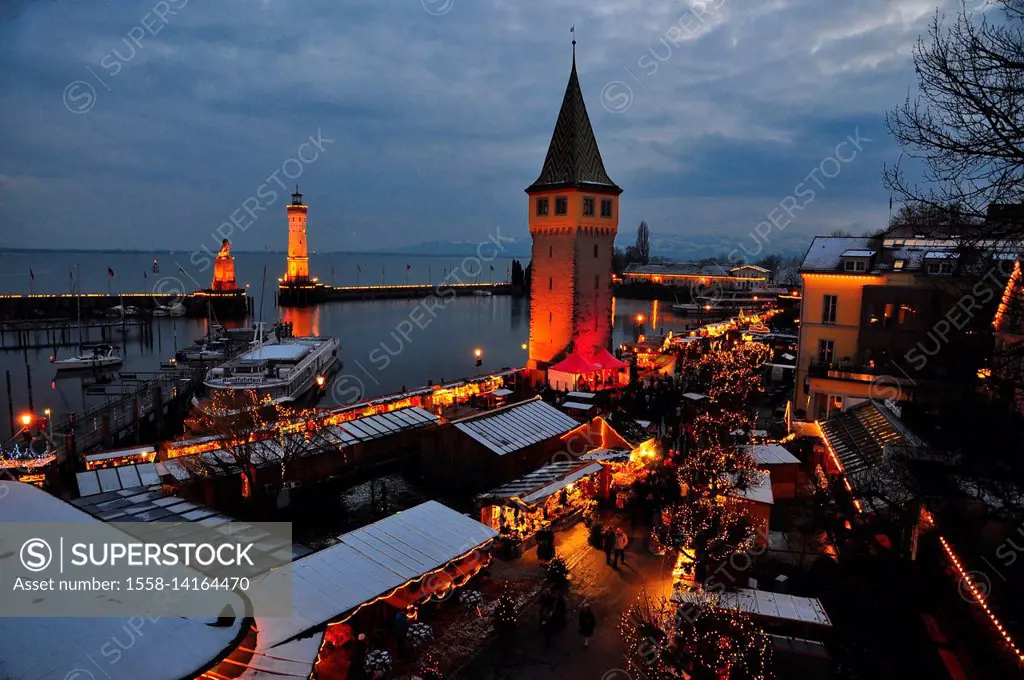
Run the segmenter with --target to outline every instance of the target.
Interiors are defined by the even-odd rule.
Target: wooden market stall
[[[481,522],[497,532],[509,555],[513,557],[532,545],[538,532],[544,530],[557,531],[589,516],[596,507],[597,476],[603,469],[599,462],[573,461],[554,462],[489,492],[476,496],[480,509]]]

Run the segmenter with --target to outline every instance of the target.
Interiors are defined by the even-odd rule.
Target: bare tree
[[[913,56],[920,94],[887,115],[887,127],[908,156],[922,162],[926,187],[919,186],[907,178],[900,164],[884,169],[884,181],[893,191],[917,207],[928,206],[942,212],[955,205],[966,215],[983,219],[990,204],[1019,203],[1024,197],[1024,5],[1020,0],[1001,0],[1003,12],[1002,22],[961,7],[951,24],[937,12],[926,36],[919,39]],[[1019,237],[1021,221],[1012,220],[987,224],[985,237],[991,238]]]
[[[285,406],[266,397],[261,397],[253,390],[217,391],[196,417],[200,429],[215,438],[219,451],[183,457],[178,459],[194,476],[205,477],[239,473],[241,480],[241,494],[243,498],[252,498],[258,481],[267,487],[268,493],[274,496],[293,475],[295,460],[336,447],[317,412],[311,409],[299,409]],[[259,469],[274,471],[259,474]]]
[[[636,242],[635,246],[639,260],[642,264],[648,264],[650,260],[650,232],[646,221],[642,221],[638,227]]]

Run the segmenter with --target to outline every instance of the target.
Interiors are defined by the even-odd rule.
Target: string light
[[[985,592],[978,588],[970,572],[965,568],[947,540],[943,536],[939,536],[940,543],[958,575],[961,583],[965,583],[973,599],[983,610],[999,635],[1016,658],[1019,663],[1024,663],[1024,655],[1014,641],[1013,637],[1005,629],[1003,624],[990,608]]]

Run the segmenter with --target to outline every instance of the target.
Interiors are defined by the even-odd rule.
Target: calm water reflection
[[[529,336],[529,299],[503,296],[458,298],[430,313],[419,300],[397,300],[333,303],[305,309],[265,309],[264,319],[280,318],[293,323],[295,335],[331,335],[341,339],[343,366],[340,373],[352,376],[364,389],[367,398],[443,380],[450,380],[507,367],[524,366],[527,356],[522,346]],[[15,413],[29,406],[28,375],[31,371],[32,400],[37,412],[49,407],[57,414],[99,403],[105,397],[86,394],[86,387],[94,378],[73,377],[57,379],[49,360],[52,350],[0,351],[0,373],[10,370]],[[154,372],[180,348],[201,337],[207,328],[204,320],[154,318],[152,346],[143,346],[133,332],[118,340],[125,360],[123,372]],[[652,334],[686,330],[687,321],[671,313],[670,305],[634,300],[615,300],[615,343],[633,340],[639,333]],[[6,434],[7,397],[5,388],[2,394],[2,434]],[[483,350],[483,366],[475,367],[474,349]],[[325,406],[340,401],[330,393],[324,399]],[[66,356],[74,348],[63,348],[60,356]],[[341,394],[341,401],[349,401],[350,394]],[[643,321],[637,324],[637,315],[643,315]]]

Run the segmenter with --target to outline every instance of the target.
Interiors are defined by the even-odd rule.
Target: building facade
[[[538,374],[571,352],[588,358],[611,347],[612,315],[611,279],[613,247],[618,225],[620,188],[610,179],[605,169],[583,98],[576,67],[574,40],[572,69],[540,177],[526,189],[529,199],[529,227],[532,238],[529,357],[528,368]]]
[[[985,332],[971,332],[989,325],[1006,281],[998,264],[1007,255],[994,249],[986,253],[964,251],[954,239],[819,237],[813,240],[800,269],[803,288],[794,410],[810,420],[822,419],[871,398],[896,404],[945,378],[950,356],[976,357],[979,363],[985,355]]]

